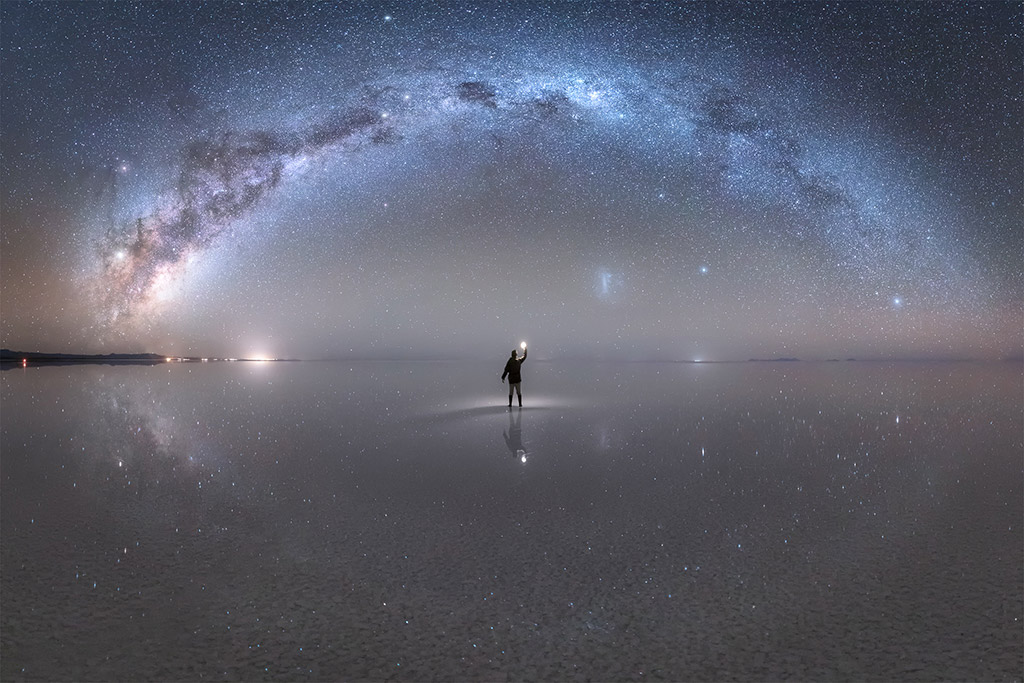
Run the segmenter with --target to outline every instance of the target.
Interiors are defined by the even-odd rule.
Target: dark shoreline
[[[1,359],[0,364],[0,371],[4,371],[19,368],[44,366],[53,367],[79,365],[129,365],[152,366],[168,362],[164,360],[136,359],[30,359],[26,361],[6,359]]]
[[[148,353],[75,354],[13,351],[9,349],[0,349],[0,368],[6,370],[15,367],[26,367],[30,365],[64,366],[86,364],[123,365],[156,365],[166,363],[244,362],[277,362],[294,359],[186,357],[167,356],[162,354]]]

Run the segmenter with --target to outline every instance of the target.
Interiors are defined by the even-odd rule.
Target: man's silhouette
[[[509,382],[509,407],[512,407],[513,388],[517,395],[520,408],[522,406],[521,383],[521,364],[526,360],[527,354],[527,350],[524,346],[522,358],[517,357],[517,351],[513,350],[505,366],[501,379],[503,384],[507,375]]]

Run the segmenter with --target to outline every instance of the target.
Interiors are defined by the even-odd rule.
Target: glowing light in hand
[[[524,341],[522,341],[520,345],[521,349],[523,349],[525,350],[527,346],[527,343]]]

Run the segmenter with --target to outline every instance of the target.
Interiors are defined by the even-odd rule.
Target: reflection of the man
[[[527,452],[524,448],[522,443],[521,422],[522,408],[514,412],[509,410],[509,426],[507,430],[503,432],[503,437],[512,457],[524,463],[527,461]]]

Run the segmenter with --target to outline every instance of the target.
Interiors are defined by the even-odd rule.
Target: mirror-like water
[[[524,409],[507,410],[500,363],[470,363],[303,363],[16,368],[2,375],[2,679],[722,679],[1020,679],[1024,599],[1022,367],[1018,364],[747,363],[703,364],[528,363],[524,368]]]

